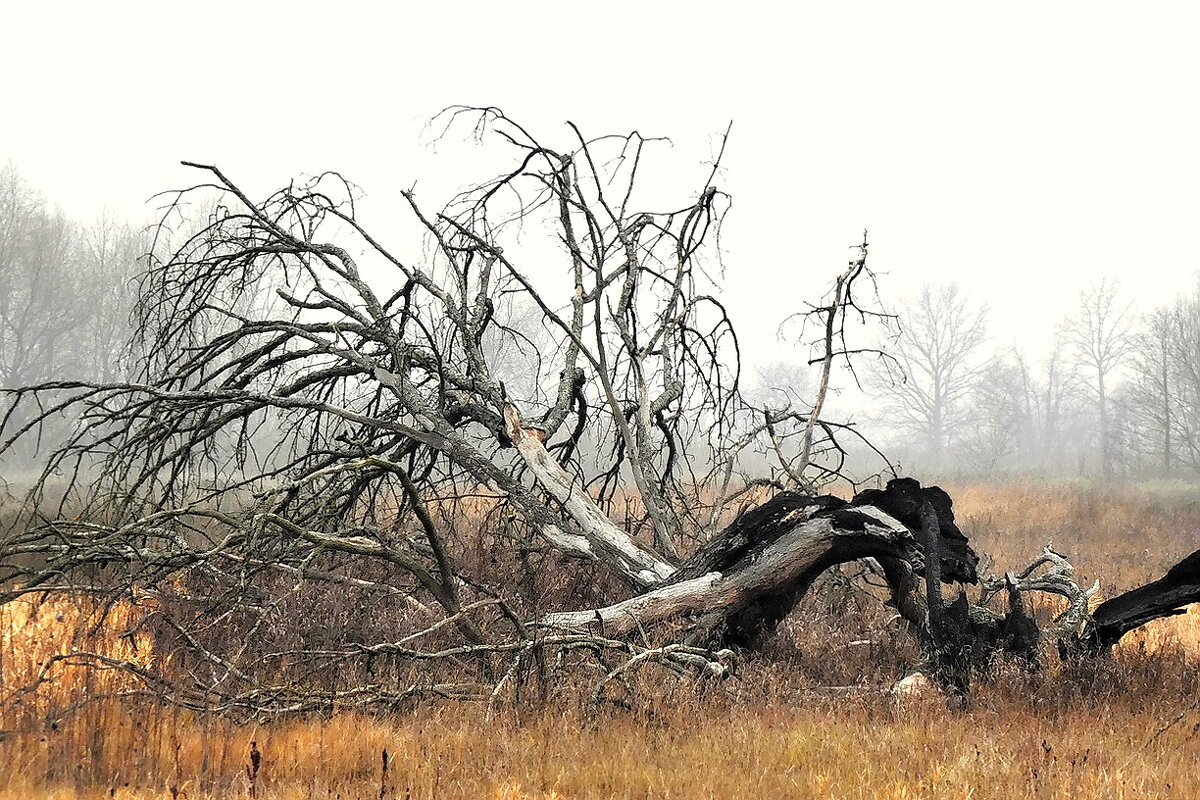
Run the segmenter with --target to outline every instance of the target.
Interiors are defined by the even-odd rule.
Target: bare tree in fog
[[[1071,461],[1080,459],[1088,421],[1083,411],[1082,385],[1077,366],[1069,356],[1064,332],[1060,329],[1055,332],[1050,352],[1043,360],[1040,372],[1031,382],[1033,401],[1031,405],[1035,416],[1036,466],[1043,472],[1064,473],[1078,466]]]
[[[132,329],[129,321],[136,290],[132,283],[145,247],[145,237],[127,224],[107,214],[88,227],[80,225],[49,204],[10,164],[0,171],[0,387],[14,387],[67,376],[97,381],[113,381],[126,377],[124,355]],[[52,449],[74,422],[70,414],[43,415],[37,433],[6,460],[5,469],[12,470],[37,447]]]
[[[1200,290],[1194,289],[1191,293],[1156,311],[1148,317],[1146,326],[1131,342],[1132,381],[1126,400],[1127,410],[1136,428],[1139,448],[1143,456],[1153,462],[1157,473],[1169,475],[1183,467],[1193,474],[1200,474]]]
[[[1173,445],[1175,406],[1179,402],[1175,358],[1179,348],[1175,317],[1171,308],[1162,308],[1148,316],[1144,329],[1133,336],[1131,362],[1133,377],[1124,400],[1130,417],[1134,424],[1138,450],[1158,462],[1154,471],[1169,478],[1174,470],[1176,458]]]
[[[79,344],[72,335],[83,323],[87,314],[86,306],[77,302],[80,273],[77,226],[60,211],[49,207],[10,164],[0,172],[0,386],[18,386],[61,375],[63,367],[69,370],[78,353]]]
[[[775,409],[780,409],[796,405],[811,404],[814,393],[810,364],[779,360],[755,368],[753,384],[745,389],[744,393],[747,401],[757,407],[769,407]]]
[[[1068,343],[1085,372],[1095,403],[1097,414],[1101,473],[1106,480],[1112,479],[1114,458],[1111,425],[1111,395],[1118,372],[1127,363],[1132,351],[1132,318],[1129,312],[1129,304],[1119,297],[1117,284],[1102,279],[1098,285],[1081,293],[1077,313],[1067,321],[1064,330]]]
[[[903,307],[898,315],[900,330],[888,350],[895,358],[894,364],[884,359],[872,374],[871,387],[881,401],[887,423],[906,435],[906,440],[918,445],[932,464],[939,465],[944,461],[946,448],[965,434],[969,420],[968,400],[980,377],[980,349],[986,338],[986,308],[973,303],[955,283],[940,285],[925,284],[916,299]]]
[[[407,227],[388,236],[424,246],[406,255],[363,227],[357,189],[330,173],[255,201],[215,166],[196,165],[201,183],[178,194],[172,211],[197,196],[213,209],[202,228],[150,262],[138,285],[139,374],[136,381],[54,381],[9,389],[5,447],[30,435],[37,422],[67,410],[82,417],[73,437],[51,455],[43,473],[80,477],[77,464],[101,458],[105,469],[70,485],[56,515],[41,519],[44,482],[35,487],[27,515],[0,542],[0,598],[33,593],[152,593],[179,657],[193,666],[184,684],[164,674],[142,675],[186,705],[300,709],[355,702],[394,702],[397,691],[473,694],[438,682],[438,669],[407,689],[367,682],[377,656],[411,665],[468,661],[483,679],[502,656],[514,672],[552,647],[569,660],[625,658],[615,675],[649,661],[722,675],[734,645],[752,647],[776,627],[826,568],[867,556],[878,559],[906,617],[933,643],[921,610],[915,481],[862,499],[844,516],[845,501],[815,495],[815,487],[839,468],[837,437],[854,431],[819,417],[833,366],[851,355],[844,324],[868,258],[865,233],[823,301],[810,307],[822,377],[810,409],[763,410],[741,400],[738,342],[709,277],[721,269],[712,244],[729,200],[715,186],[716,163],[683,199],[647,199],[637,180],[655,143],[638,135],[587,137],[572,125],[565,143],[552,149],[496,109],[457,109],[447,116],[508,149],[504,171],[431,213],[406,191]],[[470,565],[480,550],[503,563],[536,559],[557,573],[570,558],[612,578],[607,596],[588,589],[565,599],[569,607],[514,606],[510,569],[500,582]],[[730,464],[760,437],[796,488],[714,537],[714,524],[757,483],[731,480]],[[385,606],[349,641],[316,613],[331,587]],[[945,566],[930,580],[975,580],[975,557],[953,524],[944,494],[928,495],[945,517]],[[308,676],[323,665],[357,677],[341,688],[313,687]],[[658,648],[638,633],[667,620],[668,643]],[[528,231],[549,229],[556,248],[531,247]],[[268,423],[276,433],[266,451],[257,432]],[[221,636],[230,627],[248,632],[232,644]],[[892,503],[906,523],[871,505]]]
[[[555,629],[561,645],[618,646],[577,632],[601,618],[606,636],[694,609],[696,645],[750,639],[782,618],[815,577],[770,567],[775,558],[819,562],[857,557],[825,519],[767,555],[731,542],[684,569],[681,555],[743,490],[722,467],[768,425],[788,426],[799,445],[794,473],[822,470],[819,454],[840,430],[809,412],[764,421],[740,399],[738,342],[709,277],[721,271],[713,241],[729,201],[714,184],[718,164],[706,170],[696,190],[671,205],[647,197],[637,179],[655,142],[638,135],[587,137],[572,125],[565,145],[551,149],[496,109],[457,109],[446,118],[509,149],[503,173],[468,190],[439,212],[425,211],[412,191],[402,193],[409,215],[388,237],[417,249],[405,254],[363,226],[357,188],[332,172],[255,201],[215,166],[196,165],[201,183],[177,194],[168,219],[194,198],[211,210],[200,227],[169,249],[159,246],[138,283],[137,335],[142,347],[135,381],[57,381],[10,388],[6,447],[29,436],[38,423],[65,411],[82,417],[73,437],[49,458],[43,474],[79,475],[78,464],[103,460],[99,477],[73,481],[60,505],[63,517],[17,529],[5,543],[0,583],[24,582],[21,591],[77,590],[118,566],[115,585],[171,593],[180,572],[207,608],[246,612],[263,592],[283,590],[279,602],[327,584],[439,607],[428,631],[456,630],[475,654],[524,652],[532,630]],[[473,508],[497,521],[497,554],[559,554],[601,567],[638,595],[640,614],[620,605],[519,619],[498,593],[460,566],[463,549],[483,535]],[[868,255],[865,237],[817,313],[822,321],[825,375],[844,347],[835,341]],[[908,552],[904,525],[884,517],[847,533],[880,554]],[[200,693],[208,699],[257,689],[256,678],[228,672]],[[220,663],[194,627],[179,623],[180,646],[209,666]],[[672,662],[709,662],[691,645],[662,655]],[[552,230],[553,248],[532,246],[529,230]],[[285,663],[318,657],[280,642]],[[755,603],[783,580],[787,602]],[[20,557],[32,551],[48,555],[46,566],[32,570]],[[725,587],[714,592],[712,558],[722,560]],[[393,633],[370,652],[398,654]]]
[[[1072,473],[1087,451],[1085,443],[1090,440],[1094,425],[1074,363],[1065,356],[1063,338],[1057,333],[1049,353],[1039,365],[1034,365],[1024,353],[1016,350],[994,356],[986,365],[969,400],[972,410],[964,443],[972,467],[985,471],[1002,470],[1049,475]]]
[[[971,414],[965,422],[966,432],[962,434],[965,454],[974,468],[986,472],[994,472],[1024,461],[1028,457],[1034,416],[1031,402],[1033,393],[1027,368],[1021,355],[1015,353],[993,356],[980,371],[980,378],[970,396]]]
[[[132,332],[131,318],[137,290],[136,281],[144,261],[147,245],[146,235],[127,222],[105,213],[81,232],[78,257],[80,302],[87,311],[78,333],[82,341],[78,374],[99,382],[111,382],[128,377],[130,355],[128,349]]]

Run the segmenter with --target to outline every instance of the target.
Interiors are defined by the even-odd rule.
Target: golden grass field
[[[154,656],[148,640],[113,637],[141,612],[132,605],[117,609],[110,628],[96,629],[79,610],[63,602],[36,608],[13,602],[0,611],[0,800],[23,798],[508,798],[1076,798],[1200,798],[1200,613],[1162,621],[1123,642],[1113,662],[1085,666],[1054,666],[1034,676],[1003,667],[992,683],[980,683],[967,710],[954,710],[937,694],[898,698],[880,690],[908,665],[893,662],[902,649],[885,649],[874,673],[820,664],[875,631],[838,630],[825,612],[808,619],[803,605],[769,658],[750,663],[728,682],[703,690],[645,673],[631,711],[593,710],[573,699],[549,707],[458,705],[424,707],[402,716],[371,717],[347,713],[264,724],[242,724],[118,696],[131,685],[117,673],[100,673],[55,663],[49,682],[28,694],[15,693],[68,644],[143,663]],[[962,526],[981,551],[995,554],[994,570],[1019,568],[1049,539],[1074,559],[1083,581],[1100,577],[1106,594],[1154,577],[1200,544],[1200,491],[1181,486],[1122,489],[1013,485],[950,487]],[[835,696],[814,687],[831,670],[858,688]],[[251,741],[262,759],[257,775],[250,770]]]

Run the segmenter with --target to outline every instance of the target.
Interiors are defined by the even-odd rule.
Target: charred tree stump
[[[929,500],[922,496],[919,508],[921,540],[924,551],[927,620],[924,640],[926,655],[937,683],[959,695],[967,695],[970,687],[972,643],[975,637],[969,617],[969,606],[964,593],[960,593],[958,600],[948,607],[944,604],[941,587],[941,534],[938,514]]]
[[[937,608],[942,609],[940,584],[944,581],[976,583],[978,558],[955,523],[950,497],[938,487],[923,487],[914,479],[895,479],[883,490],[865,490],[849,502],[830,496],[811,496],[787,491],[742,514],[720,534],[702,546],[671,578],[673,584],[717,572],[729,577],[762,560],[763,554],[796,526],[809,521],[827,519],[834,533],[827,548],[791,580],[754,586],[729,607],[703,614],[693,634],[693,641],[714,645],[754,648],[762,637],[771,635],[802,598],[820,574],[836,564],[868,557],[908,566],[893,569],[897,576],[904,573],[925,577],[927,586],[936,586]],[[932,630],[925,612],[931,605],[911,602],[911,583],[898,577],[892,588],[896,605],[923,635]],[[879,525],[882,518],[901,525],[907,535],[888,541],[869,535],[868,527]],[[951,646],[950,641],[966,642],[967,633],[953,634],[939,629],[939,635],[922,637],[925,642],[939,641],[946,651],[970,653],[969,646]],[[956,620],[957,612],[952,609],[936,616]],[[928,531],[924,540],[914,534],[918,531]]]
[[[729,578],[761,561],[770,548],[800,524],[828,520],[835,532],[828,548],[791,579],[755,585],[732,604],[704,612],[694,627],[692,643],[753,648],[794,609],[819,574],[835,564],[870,556],[879,561],[892,592],[892,601],[920,642],[931,674],[941,687],[962,696],[969,692],[972,675],[986,668],[998,651],[1013,654],[1032,667],[1039,665],[1040,631],[1028,613],[1015,584],[1009,584],[1007,613],[1001,614],[972,604],[964,590],[951,602],[944,601],[942,585],[979,583],[978,557],[955,521],[951,497],[939,487],[922,487],[918,481],[909,478],[891,480],[885,489],[860,492],[849,503],[830,496],[815,497],[786,492],[738,517],[728,528],[701,547],[679,570],[670,583],[685,582],[718,572]],[[883,517],[901,525],[906,534],[886,543],[863,535]]]

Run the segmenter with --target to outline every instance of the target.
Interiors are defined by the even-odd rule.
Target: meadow
[[[990,680],[977,683],[969,705],[959,709],[933,690],[900,696],[888,690],[917,661],[916,649],[885,606],[833,576],[807,598],[764,653],[741,664],[735,676],[720,682],[661,680],[661,673],[642,671],[618,702],[591,704],[588,680],[524,696],[519,702],[423,703],[389,716],[342,712],[277,720],[235,719],[183,710],[140,694],[122,671],[82,669],[53,657],[70,644],[120,662],[149,665],[159,656],[135,621],[148,610],[135,601],[114,609],[101,625],[79,604],[14,602],[0,609],[0,800],[23,798],[509,798],[1047,798],[1200,797],[1200,673],[1200,612],[1158,622],[1126,638],[1108,662],[1053,665],[1037,674],[1001,663]],[[1199,545],[1200,490],[1184,484],[1108,487],[1017,483],[949,485],[961,526],[998,573],[1022,567],[1049,541],[1075,563],[1081,584],[1099,578],[1105,596],[1153,578]]]

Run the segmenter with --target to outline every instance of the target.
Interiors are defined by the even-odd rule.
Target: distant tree
[[[1173,456],[1196,473],[1200,473],[1200,287],[1191,297],[1179,300],[1172,311],[1169,344],[1170,401],[1173,412],[1170,421]]]
[[[127,349],[132,332],[131,317],[137,291],[136,280],[148,247],[145,235],[126,222],[106,213],[81,232],[78,243],[79,251],[76,260],[80,270],[78,283],[84,314],[80,329],[81,346],[79,352],[80,374],[101,382],[109,382],[127,377]]]
[[[109,383],[126,377],[124,356],[132,330],[130,319],[136,294],[134,277],[146,245],[144,237],[127,224],[107,214],[88,227],[81,226],[54,207],[30,185],[11,163],[0,170],[0,389],[72,376]],[[37,427],[38,434],[9,452],[5,467],[10,471],[37,448],[52,448],[76,421],[70,414],[44,414]],[[19,412],[8,424],[25,419],[25,412]],[[0,416],[10,410],[0,405]]]
[[[811,405],[815,391],[808,364],[779,360],[768,364],[756,367],[754,371],[754,384],[745,391],[746,400],[757,407],[765,406],[777,410],[789,407]]]
[[[52,377],[56,370],[68,369],[77,356],[79,344],[68,337],[82,324],[87,312],[81,304],[71,302],[79,289],[78,228],[59,210],[50,208],[42,197],[33,190],[10,163],[0,173],[0,386],[19,385]]]
[[[1035,418],[1033,450],[1037,455],[1034,463],[1040,470],[1061,473],[1077,465],[1090,414],[1086,407],[1085,391],[1075,362],[1068,357],[1065,335],[1061,328],[1055,332],[1049,355],[1043,360],[1040,373],[1031,381],[1033,402],[1030,407]]]
[[[1191,294],[1157,310],[1147,318],[1145,327],[1132,339],[1130,360],[1132,371],[1130,390],[1122,399],[1135,427],[1137,445],[1143,458],[1153,463],[1157,472],[1170,475],[1183,468],[1200,474],[1200,285]]]
[[[969,415],[968,400],[981,375],[980,350],[986,336],[986,308],[972,303],[955,283],[940,285],[925,284],[918,296],[899,316],[900,331],[889,351],[894,355],[894,362],[883,360],[870,377],[870,385],[882,402],[887,422],[919,443],[932,464],[943,464],[947,447],[964,435]]]
[[[1070,359],[1065,357],[1061,333],[1055,335],[1050,352],[1039,365],[1033,365],[1024,353],[1015,351],[995,357],[988,365],[972,396],[972,438],[967,444],[978,466],[996,468],[1003,467],[1038,473],[1060,474],[1074,468],[1080,452],[1080,443],[1093,427],[1090,410],[1081,394],[1082,386]]]
[[[1175,407],[1177,401],[1177,378],[1174,360],[1177,348],[1175,308],[1165,307],[1157,310],[1147,318],[1144,328],[1133,337],[1131,363],[1133,374],[1128,390],[1122,399],[1134,428],[1134,436],[1138,453],[1156,463],[1155,471],[1169,477],[1176,468],[1173,442]]]
[[[1111,411],[1111,394],[1118,371],[1127,364],[1132,351],[1132,321],[1128,304],[1119,298],[1117,284],[1102,279],[1098,285],[1081,293],[1077,314],[1068,319],[1064,328],[1068,343],[1083,369],[1093,394],[1097,412],[1100,462],[1102,475],[1106,480],[1112,477],[1114,460],[1112,448]]]
[[[1028,462],[1034,416],[1032,410],[1033,388],[1023,358],[1016,353],[996,355],[983,368],[970,400],[971,412],[969,422],[969,431],[964,438],[965,451],[976,468],[989,472]]]

